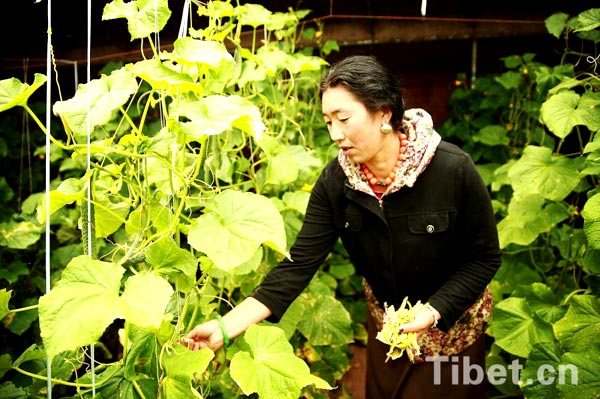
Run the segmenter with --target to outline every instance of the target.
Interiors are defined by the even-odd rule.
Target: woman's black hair
[[[390,123],[396,130],[402,131],[402,120],[404,112],[404,106],[401,87],[389,70],[373,56],[359,55],[353,55],[333,64],[328,74],[323,80],[320,87],[320,94],[321,98],[326,89],[342,86],[349,90],[358,100],[362,102],[369,111],[374,112],[381,110],[388,109],[392,112]]]

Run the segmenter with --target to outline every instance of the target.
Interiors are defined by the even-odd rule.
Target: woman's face
[[[337,143],[345,155],[357,163],[366,163],[374,158],[382,150],[384,137],[380,129],[385,116],[389,121],[389,115],[385,115],[383,111],[371,112],[347,89],[343,85],[326,89],[322,96],[322,111],[331,139]]]

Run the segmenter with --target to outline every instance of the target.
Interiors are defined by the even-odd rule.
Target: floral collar
[[[441,136],[434,130],[432,118],[424,109],[414,108],[405,111],[403,118],[403,129],[408,138],[407,157],[400,167],[394,181],[383,195],[384,196],[395,192],[404,186],[412,187],[418,177],[428,165],[434,155],[438,145],[441,140]],[[340,150],[338,156],[338,160],[342,168],[348,179],[350,186],[357,190],[376,197],[361,169],[360,164],[354,162]]]

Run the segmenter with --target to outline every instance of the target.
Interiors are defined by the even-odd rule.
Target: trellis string
[[[46,61],[46,76],[48,77],[46,91],[46,105],[45,126],[46,130],[45,145],[45,205],[48,212],[50,208],[50,170],[51,148],[50,143],[51,121],[51,73],[51,12],[52,0],[48,0],[47,9],[47,38]],[[50,218],[48,215],[45,222],[45,291],[47,294],[50,290],[51,275],[50,266],[50,256],[51,252],[50,239]],[[47,371],[47,398],[51,399],[52,395],[52,370],[50,357],[46,355]]]
[[[85,227],[87,230],[87,252],[91,259],[93,255],[93,228],[91,188],[91,176],[87,181],[87,223]],[[91,0],[87,0],[87,36],[86,61],[87,84],[89,85],[91,81],[91,29],[92,25],[91,16],[92,5]],[[86,98],[87,104],[87,120],[86,132],[87,144],[86,167],[86,172],[89,172],[91,168],[91,105],[90,92],[88,89]],[[90,367],[92,391],[92,397],[96,396],[95,373],[95,350],[93,342],[90,346]]]

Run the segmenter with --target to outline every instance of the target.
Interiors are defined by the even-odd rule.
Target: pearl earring
[[[385,134],[389,134],[393,132],[393,129],[391,125],[387,122],[383,122],[381,126],[381,132]]]

